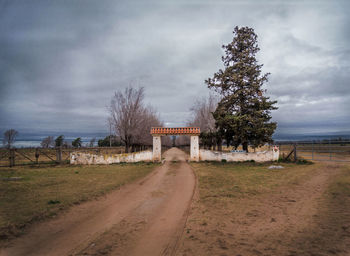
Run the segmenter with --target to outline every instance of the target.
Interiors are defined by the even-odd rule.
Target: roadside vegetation
[[[201,163],[190,163],[198,179],[198,194],[190,213],[184,233],[182,251],[183,255],[348,255],[350,248],[349,244],[350,234],[350,166],[345,164],[331,163],[279,163],[284,169],[269,169],[270,163],[263,164],[246,162],[242,163],[220,163],[205,162]]]
[[[40,220],[53,216],[75,204],[78,204],[84,201],[91,200],[123,185],[132,182],[145,176],[153,170],[155,166],[153,163],[140,163],[136,164],[132,164],[81,166],[71,166],[67,165],[48,167],[34,167],[26,166],[10,168],[0,168],[0,240],[6,239],[19,235],[28,224]]]

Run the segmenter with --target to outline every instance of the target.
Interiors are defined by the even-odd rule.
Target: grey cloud
[[[141,1],[75,1],[71,2],[47,1],[4,1],[0,13],[0,130],[10,127],[34,129],[48,130],[58,128],[69,131],[84,130],[93,132],[107,130],[105,123],[107,115],[106,108],[114,91],[123,88],[131,83],[146,88],[146,103],[155,107],[166,124],[173,125],[184,125],[190,115],[189,110],[195,98],[209,94],[204,81],[221,67],[222,44],[228,43],[232,38],[232,28],[237,25],[253,26],[258,34],[261,51],[258,58],[264,65],[264,72],[272,72],[270,81],[266,87],[272,99],[277,99],[280,109],[272,114],[279,123],[279,132],[295,126],[311,131],[321,123],[334,123],[323,127],[329,131],[346,128],[349,117],[349,60],[350,55],[348,25],[349,19],[345,9],[350,5],[343,1],[341,6],[328,1],[303,3],[287,4],[283,1],[272,1],[263,4],[257,1],[215,1],[155,1],[148,3]]]

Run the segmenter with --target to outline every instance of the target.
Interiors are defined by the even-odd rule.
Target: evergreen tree
[[[64,136],[65,135],[62,135],[58,136],[55,140],[55,146],[58,147],[62,147],[63,146]]]
[[[112,147],[116,147],[124,145],[118,137],[114,135],[111,135],[111,139],[110,136],[107,136],[103,139],[98,140],[98,146],[101,147],[109,147],[111,145]]]
[[[82,142],[80,137],[76,138],[73,142],[72,140],[72,146],[76,148],[78,148],[82,146]]]
[[[227,45],[222,46],[225,51],[225,55],[222,59],[225,68],[220,70],[214,74],[213,78],[209,78],[205,81],[209,88],[215,89],[222,97],[214,113],[214,117],[216,121],[216,126],[228,143],[236,147],[241,144],[244,150],[248,151],[248,143],[255,147],[260,146],[268,142],[272,142],[272,136],[277,126],[276,122],[270,122],[271,117],[270,111],[278,108],[273,105],[278,101],[270,101],[268,97],[262,95],[267,91],[262,89],[263,84],[268,81],[268,77],[269,73],[261,74],[261,69],[263,65],[258,65],[255,55],[260,50],[257,43],[257,36],[252,28],[246,27],[235,27],[233,32],[234,36],[233,41]]]

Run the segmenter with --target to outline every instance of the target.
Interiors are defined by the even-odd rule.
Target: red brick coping
[[[153,135],[199,135],[200,133],[200,128],[198,127],[179,127],[175,128],[157,127],[152,127],[150,133]]]

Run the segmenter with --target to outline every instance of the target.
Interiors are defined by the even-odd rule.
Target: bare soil
[[[30,229],[28,233],[17,239],[13,240],[0,251],[0,256],[31,255],[107,255],[172,255],[178,247],[180,238],[183,232],[195,187],[196,179],[190,167],[185,161],[187,156],[183,151],[173,148],[165,153],[166,162],[145,178],[137,183],[127,185],[116,191],[110,193],[103,198],[76,206],[64,214],[55,219],[35,225]]]
[[[289,184],[284,184],[268,191],[222,200],[223,196],[207,201],[203,195],[209,189],[208,185],[200,184],[199,190],[202,194],[198,194],[193,204],[181,245],[177,255],[263,255],[306,255],[350,255],[350,170],[349,166],[332,163],[326,163],[306,167],[297,165],[298,169],[306,168],[305,172],[300,177]],[[215,189],[217,194],[222,193],[224,186]],[[200,166],[196,171],[196,175],[201,175]],[[232,178],[232,188],[238,183]],[[207,179],[215,179],[215,177],[208,175]],[[213,198],[215,193],[210,194]]]

